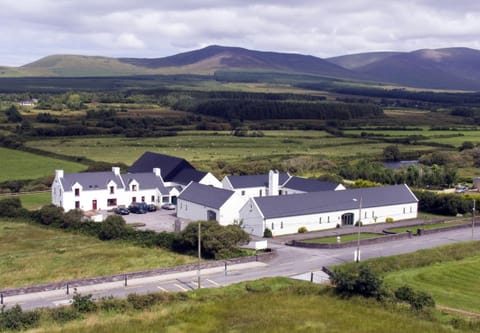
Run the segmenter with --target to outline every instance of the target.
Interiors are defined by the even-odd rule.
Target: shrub
[[[304,226],[302,226],[298,228],[298,233],[306,233],[308,231],[306,227]]]
[[[106,240],[119,239],[127,233],[127,228],[125,220],[121,216],[117,215],[111,215],[106,218],[101,224],[100,231],[98,237],[102,240]]]
[[[145,295],[129,294],[127,297],[127,302],[132,305],[132,307],[136,310],[140,310],[144,309],[149,308],[157,304],[164,302],[168,297],[169,296],[164,293],[150,293]]]
[[[12,309],[4,310],[2,307],[2,311],[0,314],[0,331],[9,330],[24,330],[35,326],[38,324],[40,317],[40,313],[37,311],[30,311],[24,312],[18,304],[11,308]]]
[[[387,217],[385,221],[385,222],[389,223],[393,223],[394,221],[395,220],[391,217]]]
[[[334,270],[331,278],[332,282],[335,286],[338,293],[346,295],[360,295],[366,297],[381,297],[383,293],[383,280],[371,271],[370,267],[363,265],[358,268],[358,265],[355,270],[339,269]]]
[[[45,225],[50,225],[52,224],[58,226],[63,224],[63,208],[51,204],[43,206],[37,213],[37,218],[39,222]]]
[[[75,210],[71,210],[65,213],[63,217],[63,222],[61,226],[61,227],[66,228],[68,228],[75,225],[80,224],[83,216],[82,210],[76,209]]]
[[[396,299],[410,304],[411,308],[417,311],[423,310],[426,307],[434,307],[435,303],[432,297],[428,294],[422,291],[414,291],[411,287],[407,286],[400,286],[394,293]]]
[[[273,236],[272,232],[269,228],[265,228],[263,236],[265,238],[272,238]]]
[[[0,216],[7,217],[26,217],[29,215],[27,210],[23,209],[19,198],[6,198],[1,200],[0,201]]]
[[[81,318],[81,314],[73,308],[71,307],[59,307],[61,308],[50,309],[50,313],[49,311],[50,316],[53,320],[54,321],[62,324],[67,322]]]
[[[96,305],[93,300],[92,295],[93,294],[81,295],[75,288],[74,294],[72,300],[72,307],[77,311],[80,313],[84,313],[91,312],[95,310],[96,310]]]

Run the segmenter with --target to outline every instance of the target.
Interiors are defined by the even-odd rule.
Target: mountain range
[[[161,58],[118,58],[72,55],[51,55],[21,67],[0,67],[0,77],[45,76],[67,77],[149,75],[164,74],[197,74],[210,75],[220,70],[251,72],[301,74],[357,81],[377,82],[412,87],[433,89],[480,90],[480,51],[467,48],[423,49],[410,52],[373,52],[349,55],[323,59],[308,55],[258,51],[236,47],[214,46]]]

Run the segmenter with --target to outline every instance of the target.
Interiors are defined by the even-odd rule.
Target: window
[[[330,223],[330,217],[328,215],[327,219],[327,223]]]
[[[281,221],[281,229],[283,229],[283,221]]]
[[[274,223],[272,221],[272,228],[270,229],[274,230]]]
[[[75,201],[75,209],[80,209],[80,201]]]
[[[372,219],[374,216],[374,211],[372,211]]]
[[[142,202],[145,202],[145,196],[142,196],[141,199]]]
[[[367,216],[367,212],[365,211],[364,217],[366,220]]]
[[[242,197],[243,196],[245,196],[245,191],[243,189],[241,192]]]
[[[319,224],[323,223],[322,222],[322,217],[319,217]]]
[[[137,191],[137,185],[133,184],[132,186],[131,184],[131,191]]]
[[[403,214],[405,214],[406,213],[405,206],[403,209]]]
[[[162,203],[169,203],[169,196],[163,196],[162,199]]]
[[[262,190],[260,188],[259,192],[259,196],[262,197]]]
[[[151,197],[151,202],[155,202],[155,197],[153,194]]]
[[[132,197],[132,203],[135,203],[136,201],[136,197]]]
[[[111,207],[112,206],[116,206],[117,204],[117,200],[115,199],[107,199],[107,206]]]
[[[282,190],[279,190],[278,193],[280,195],[282,195]]]
[[[410,205],[410,213],[412,213],[412,207]]]
[[[75,191],[75,196],[80,196],[80,190],[81,189],[77,188],[73,191]]]
[[[110,194],[114,194],[114,186],[110,186]]]

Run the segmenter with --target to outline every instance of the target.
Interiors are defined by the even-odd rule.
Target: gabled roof
[[[177,199],[179,199],[202,205],[215,209],[219,209],[235,192],[233,191],[217,188],[207,185],[200,184],[195,182],[191,182],[180,194]]]
[[[158,177],[151,172],[150,173],[146,173],[124,174],[121,176],[125,184],[130,184],[132,180],[136,180],[139,185],[139,190],[152,189],[157,189],[164,194],[169,192],[162,181],[161,177]],[[128,185],[126,189],[127,192],[129,190]]]
[[[155,168],[160,168],[162,177],[165,182],[174,181],[176,175],[180,173],[183,169],[191,169],[196,170],[193,166],[184,159],[179,158],[167,155],[150,152],[145,152],[128,170],[129,172],[134,173],[144,173],[151,172]]]
[[[172,181],[179,184],[186,185],[190,182],[192,181],[196,182],[200,182],[205,176],[208,173],[194,169],[189,169],[185,168],[187,169],[182,169],[180,172],[175,175]]]
[[[232,186],[232,187],[236,189],[241,188],[264,187],[268,187],[269,178],[269,174],[263,174],[259,175],[248,175],[228,176],[226,177]],[[279,185],[283,184],[288,180],[290,176],[286,173],[279,173]]]
[[[392,185],[394,186],[376,187],[338,191],[327,191],[277,196],[259,197],[253,198],[262,213],[264,218],[272,218],[307,215],[347,210],[359,210],[359,199],[362,198],[362,208],[368,208],[391,205],[395,205],[418,202],[418,200],[410,190],[407,185]]]
[[[329,182],[325,181],[321,181],[313,179],[302,178],[293,176],[282,186],[286,188],[306,192],[332,191],[336,189],[338,185],[338,183]]]
[[[60,179],[62,186],[65,191],[71,191],[72,187],[75,183],[79,183],[82,187],[84,191],[106,189],[109,182],[112,181],[116,184],[117,188],[123,188],[124,186],[121,178],[112,171],[105,172],[98,172],[76,173],[66,174]]]

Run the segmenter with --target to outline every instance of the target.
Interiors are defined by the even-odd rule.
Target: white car
[[[164,204],[160,207],[163,209],[170,210],[174,210],[176,209],[176,205],[175,205],[171,203],[168,203]]]

